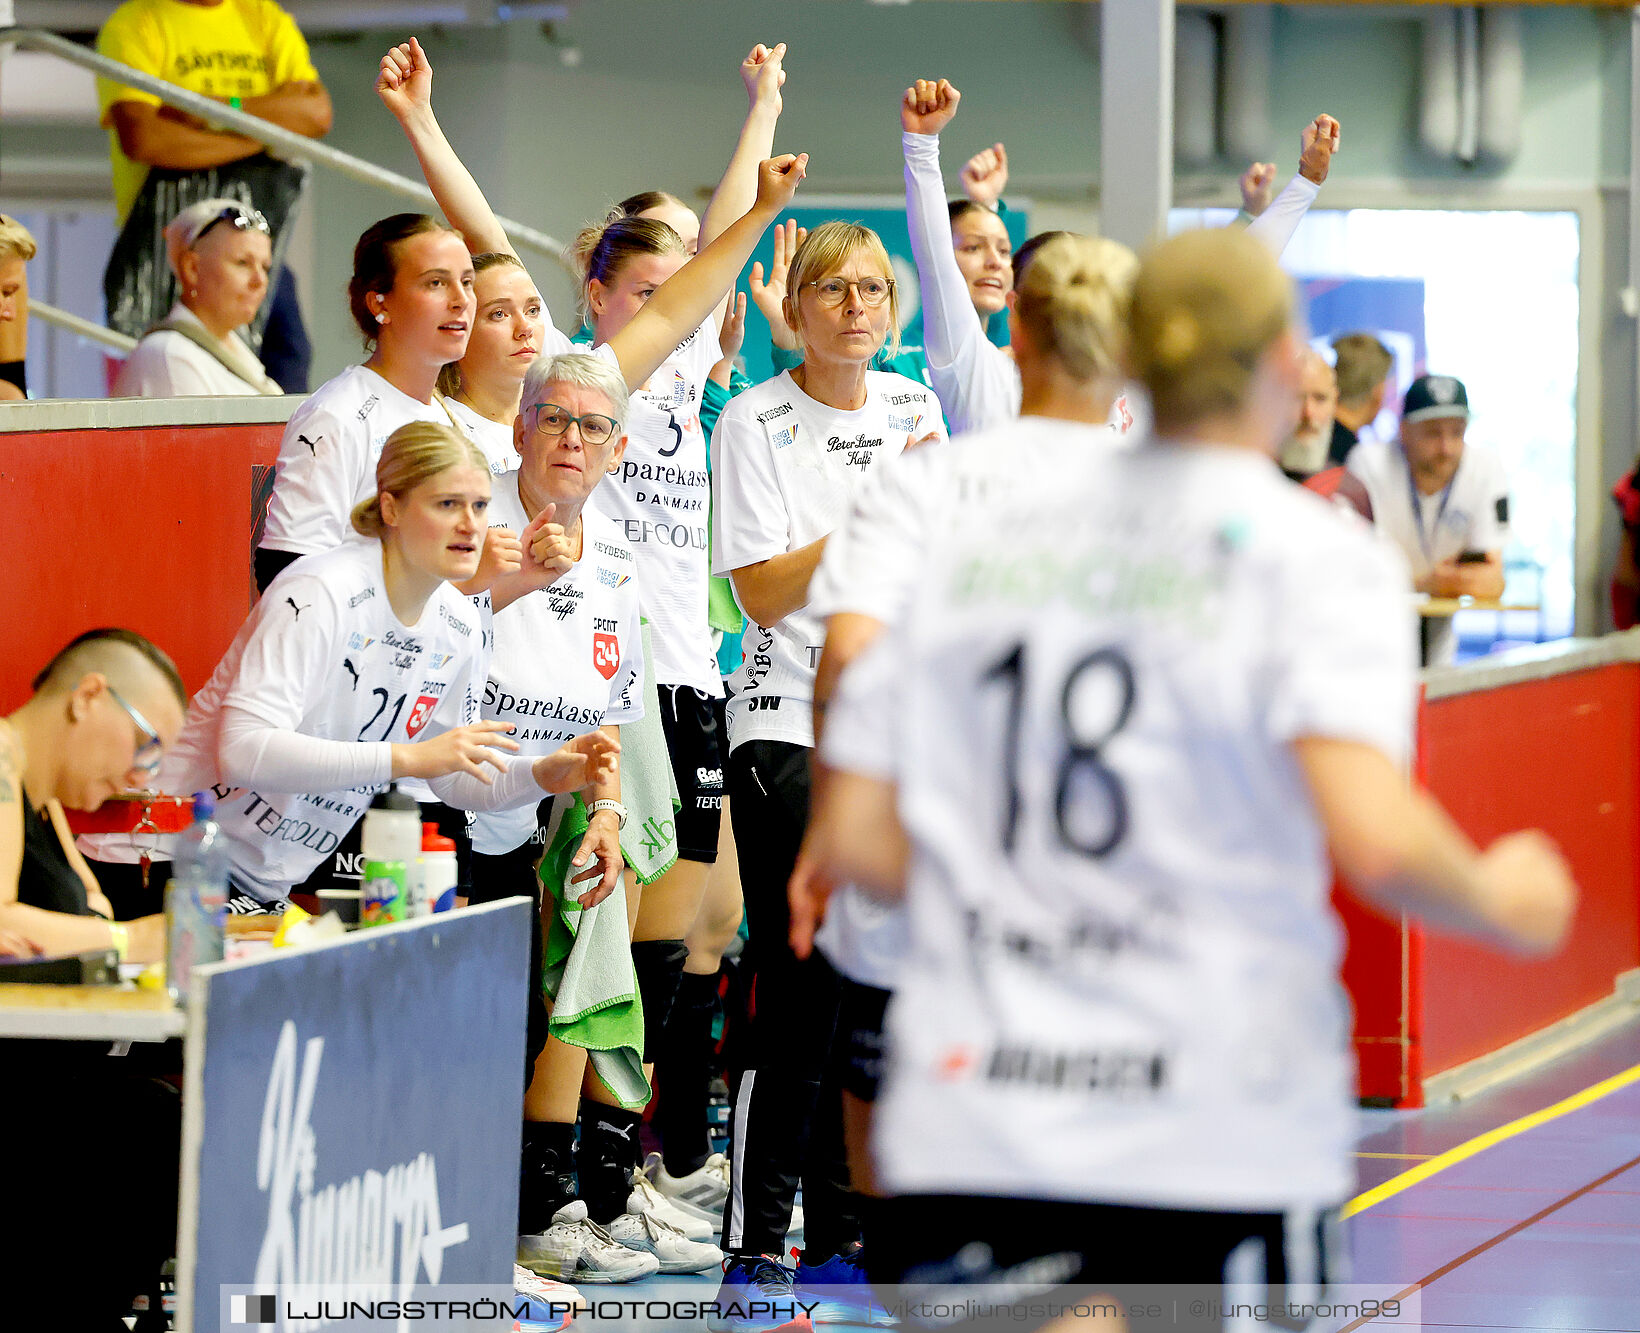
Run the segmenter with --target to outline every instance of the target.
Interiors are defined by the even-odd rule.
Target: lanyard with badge
[[[1428,564],[1432,566],[1436,563],[1433,551],[1433,537],[1426,531],[1423,513],[1422,498],[1416,486],[1411,465],[1402,445],[1403,460],[1406,464],[1413,522],[1418,534],[1421,549]],[[1456,478],[1456,473],[1441,492],[1432,531],[1438,536]]]

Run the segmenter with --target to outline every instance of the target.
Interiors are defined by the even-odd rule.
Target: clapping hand
[[[808,233],[792,218],[773,229],[773,252],[766,282],[761,262],[754,263],[748,281],[751,298],[770,326],[772,339],[776,346],[788,351],[797,351],[799,344],[783,313],[783,301],[787,291],[787,282],[791,260]]]

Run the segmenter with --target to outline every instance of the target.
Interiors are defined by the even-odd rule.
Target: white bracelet
[[[627,821],[628,813],[621,801],[610,799],[601,799],[593,802],[589,808],[589,818],[605,810],[613,811],[617,815],[618,823],[618,830],[623,829]]]

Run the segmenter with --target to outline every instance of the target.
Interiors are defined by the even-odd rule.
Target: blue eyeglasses
[[[159,735],[143,716],[122,697],[112,684],[107,684],[109,696],[125,711],[137,728],[141,738],[134,755],[132,769],[150,778],[158,772],[163,758],[164,745]]]

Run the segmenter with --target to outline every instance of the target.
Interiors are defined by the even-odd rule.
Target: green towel
[[[622,852],[640,884],[648,885],[671,868],[679,857],[675,818],[681,803],[665,737],[653,669],[654,658],[648,620],[642,623],[644,662],[643,698],[644,716],[640,721],[621,724],[621,795],[629,816],[620,836]]]
[[[577,795],[567,805],[560,801],[554,811],[556,825],[540,868],[543,891],[553,900],[554,910],[545,929],[541,986],[552,1005],[548,1031],[560,1041],[587,1049],[593,1071],[626,1110],[641,1110],[650,1098],[650,1087],[641,1065],[644,1034],[643,1010],[631,958],[624,882],[591,910],[565,909],[566,896],[586,892],[569,884],[571,876],[584,870],[571,863],[589,824],[584,800]]]

